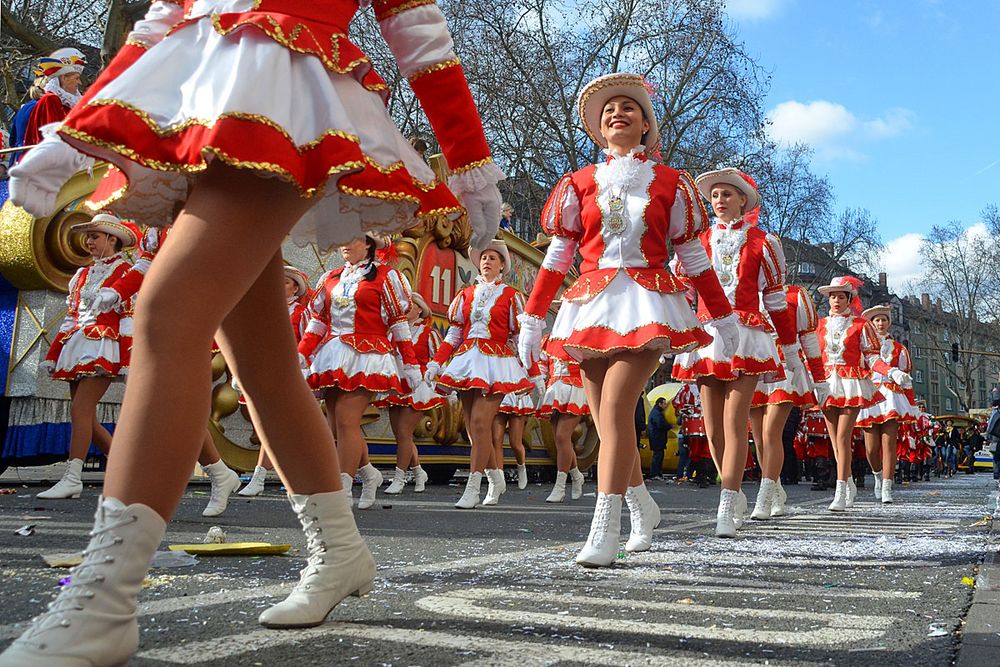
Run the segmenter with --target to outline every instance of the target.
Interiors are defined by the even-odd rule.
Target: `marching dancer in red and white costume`
[[[750,416],[751,425],[762,475],[761,490],[773,485],[776,491],[768,495],[759,494],[751,517],[757,521],[784,515],[787,495],[781,485],[780,476],[784,463],[784,450],[782,435],[786,421],[794,405],[804,409],[817,405],[816,392],[824,400],[828,389],[825,384],[825,370],[815,331],[818,324],[818,315],[809,293],[797,286],[787,286],[785,292],[786,303],[795,322],[801,353],[812,377],[804,373],[787,374],[780,380],[760,382],[754,394]]]
[[[837,465],[837,481],[834,499],[830,506],[830,511],[842,511],[853,506],[857,491],[852,475],[852,435],[859,411],[880,401],[881,397],[871,378],[871,371],[880,361],[879,354],[881,343],[875,330],[869,321],[861,317],[857,289],[860,282],[856,277],[835,277],[829,285],[819,287],[819,292],[828,297],[830,310],[829,316],[820,320],[817,330],[817,337],[821,346],[830,394],[821,406],[827,426]]]
[[[407,470],[413,472],[414,492],[424,492],[428,476],[421,466],[413,434],[425,411],[447,404],[447,399],[437,393],[426,383],[421,381],[412,393],[405,395],[390,393],[385,396],[384,403],[387,408],[391,427],[397,443],[396,465],[393,478],[385,493],[394,495],[401,493],[405,487]],[[441,345],[442,337],[431,325],[431,310],[425,299],[418,292],[411,292],[411,307],[406,315],[411,331],[411,338],[421,376]],[[403,365],[403,360],[397,356],[397,362]]]
[[[336,440],[344,485],[349,487],[356,472],[362,478],[362,489],[357,508],[368,509],[374,506],[376,492],[383,480],[381,473],[369,462],[367,444],[361,427],[362,417],[375,394],[389,392],[406,396],[418,388],[422,378],[406,316],[412,306],[409,284],[400,272],[377,261],[376,251],[386,249],[391,240],[369,234],[339,248],[346,265],[321,276],[309,306],[309,321],[297,349],[309,363],[308,383],[326,401],[328,422]],[[402,365],[397,363],[396,354],[402,359]]]
[[[133,224],[106,213],[96,215],[90,222],[73,225],[71,231],[84,235],[84,245],[91,254],[94,262],[77,270],[70,282],[66,300],[68,311],[42,364],[54,379],[69,382],[71,397],[71,433],[67,466],[60,481],[36,496],[45,499],[79,498],[83,488],[81,478],[84,459],[92,441],[106,455],[110,452],[111,435],[97,419],[97,405],[113,381],[127,375],[132,344],[130,321],[121,307],[105,309],[102,305],[133,266],[121,251],[136,246],[138,231]]]
[[[659,130],[648,91],[641,76],[621,73],[602,76],[583,87],[577,108],[587,133],[608,154],[605,160],[563,177],[543,209],[541,223],[546,232],[553,235],[522,321],[521,356],[527,365],[538,359],[545,316],[579,248],[582,258],[580,278],[565,292],[549,338],[548,351],[554,357],[580,361],[584,387],[602,444],[598,462],[598,496],[590,534],[576,561],[587,567],[610,566],[618,552],[623,501],[631,511],[632,533],[625,547],[630,550],[648,550],[661,513],[643,483],[635,437],[634,407],[661,354],[689,350],[710,343],[712,338],[691,311],[685,296],[686,287],[667,267],[670,246],[683,261],[685,270],[707,304],[719,334],[734,350],[738,337],[734,315],[698,237],[707,221],[690,176],[647,158],[657,147]]]
[[[451,325],[441,346],[427,368],[425,378],[430,383],[436,382],[440,388],[458,392],[472,449],[469,476],[465,490],[455,507],[469,510],[480,504],[481,483],[485,474],[489,483],[487,495],[482,505],[495,505],[506,488],[502,460],[498,461],[493,441],[492,426],[504,394],[528,394],[534,387],[512,346],[519,332],[518,315],[524,311],[523,297],[518,291],[503,282],[501,273],[511,267],[509,252],[504,241],[494,238],[477,258],[480,271],[476,284],[462,289],[451,303],[448,316]]]
[[[739,343],[734,353],[724,349],[719,341],[676,357],[672,376],[681,381],[697,381],[713,458],[722,478],[716,533],[717,537],[734,537],[745,517],[747,501],[741,487],[749,451],[747,426],[753,394],[761,375],[778,373],[783,364],[771,332],[776,331],[778,341],[784,352],[784,366],[789,376],[806,374],[800,356],[794,314],[787,304],[784,289],[785,260],[779,239],[755,226],[761,201],[756,185],[749,176],[731,167],[700,175],[696,181],[699,192],[711,203],[717,222],[700,233],[700,241],[708,253],[713,268],[738,318]],[[760,487],[757,503],[768,509],[777,490],[775,480],[764,477]],[[698,316],[707,321],[710,316],[708,304],[700,303]],[[770,321],[762,314],[761,303],[770,315]]]
[[[308,276],[302,270],[290,265],[284,265],[284,286],[289,318],[297,344],[305,333],[305,328],[309,320],[308,313],[308,305],[310,292]],[[248,483],[238,491],[238,495],[246,497],[256,496],[263,492],[267,475],[274,467],[265,449],[262,445],[260,449],[257,464]],[[245,399],[241,396],[241,403],[245,403]]]
[[[354,522],[329,428],[299,370],[282,287],[281,243],[295,227],[297,238],[316,239],[324,249],[360,238],[366,230],[387,232],[412,226],[415,215],[445,210],[460,214],[459,201],[440,183],[390,121],[382,100],[386,88],[367,57],[345,37],[359,0],[203,0],[183,6],[156,0],[122,49],[53,136],[28,153],[11,175],[11,200],[37,216],[51,215],[60,186],[89,161],[58,140],[61,136],[80,152],[113,162],[128,176],[127,203],[149,208],[149,220],[168,223],[175,200],[185,201],[167,244],[151,268],[136,313],[134,359],[88,555],[53,604],[0,659],[0,665],[122,663],[137,649],[135,596],[187,482],[209,411],[209,360],[204,353],[220,326],[219,344],[240,382],[258,433],[273,458],[306,534],[308,562],[288,599],[261,613],[260,622],[271,627],[316,626],[347,595],[371,591],[375,567]],[[432,0],[373,0],[378,25],[428,117],[452,172],[449,183],[468,212],[477,248],[495,235],[499,220],[498,168],[494,165],[443,15]]]
[[[892,490],[897,461],[897,442],[899,426],[903,423],[915,420],[918,414],[915,406],[910,373],[911,363],[909,352],[903,344],[893,339],[890,332],[891,320],[891,307],[887,305],[870,307],[862,313],[862,317],[871,322],[880,339],[881,344],[879,350],[880,361],[874,366],[872,379],[884,400],[860,411],[856,425],[863,429],[867,457],[875,478],[875,498],[886,504],[894,501]]]
[[[554,487],[545,502],[564,502],[567,479],[571,482],[571,500],[582,498],[584,478],[577,465],[577,459],[573,441],[573,435],[583,416],[590,414],[579,363],[572,359],[561,359],[544,351],[547,341],[543,341],[541,364],[546,370],[542,373],[548,378],[538,411],[538,416],[549,420],[552,426],[557,462],[557,473]]]
[[[504,396],[494,420],[492,430],[493,442],[498,462],[503,469],[504,443],[506,435],[515,457],[517,473],[517,484],[519,489],[525,489],[528,482],[526,464],[526,451],[523,440],[524,433],[529,417],[536,415],[536,406],[535,391],[523,394],[508,394]],[[543,380],[538,376],[530,377],[540,392],[544,389]]]

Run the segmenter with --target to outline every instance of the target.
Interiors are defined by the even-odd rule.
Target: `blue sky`
[[[887,251],[884,259],[891,283],[898,287],[921,272],[916,257],[921,235],[935,224],[956,219],[971,227],[977,223],[983,206],[1000,200],[1000,0],[729,0],[726,11],[751,55],[773,75],[766,107],[773,123],[771,136],[780,141],[802,140],[815,148],[814,171],[828,176],[837,197],[837,207],[869,208],[878,220]]]

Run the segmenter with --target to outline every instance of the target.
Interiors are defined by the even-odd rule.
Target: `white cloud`
[[[920,280],[924,273],[919,251],[924,239],[923,235],[915,233],[910,233],[886,242],[881,258],[882,266],[887,275],[888,286],[891,291],[897,294],[904,295],[908,293],[908,287],[915,286]]]
[[[779,13],[782,8],[787,4],[787,0],[727,0],[725,4],[726,8],[726,13],[732,18],[738,20],[759,21],[771,18]]]
[[[818,158],[827,161],[842,159],[863,160],[865,156],[860,143],[894,137],[906,133],[914,127],[916,115],[906,108],[892,108],[879,117],[861,120],[857,115],[841,104],[825,100],[818,100],[805,103],[795,100],[790,100],[778,104],[766,114],[770,124],[768,130],[770,137],[779,144],[788,145],[803,143],[813,148]]]

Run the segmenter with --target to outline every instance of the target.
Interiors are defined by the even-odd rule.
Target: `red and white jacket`
[[[338,338],[361,354],[389,354],[395,350],[406,365],[415,365],[417,360],[406,317],[411,304],[408,283],[396,269],[375,263],[375,276],[371,281],[364,278],[371,264],[366,262],[357,266],[350,265],[327,272],[320,280],[308,310],[309,320],[299,345],[299,352],[309,359],[320,345],[333,338]]]
[[[881,342],[873,325],[866,319],[854,316],[831,315],[820,320],[816,332],[821,348],[826,377],[836,374],[843,378],[863,379],[870,378],[873,370],[887,374],[890,368],[880,357]]]
[[[499,280],[489,283],[477,276],[477,283],[464,288],[456,295],[449,308],[448,318],[451,324],[433,360],[442,366],[454,354],[460,354],[476,346],[484,355],[502,357],[516,357],[515,343],[519,330],[518,315],[524,311],[524,296],[515,289]]]
[[[443,341],[441,334],[432,326],[429,318],[417,322],[411,325],[412,336],[411,337],[415,351],[416,359],[420,366],[422,372],[426,371],[426,367],[435,356]]]
[[[665,293],[683,292],[687,287],[667,267],[671,245],[679,255],[690,257],[685,267],[714,317],[725,317],[732,310],[702,250],[697,244],[698,235],[704,228],[707,215],[689,175],[648,159],[639,151],[628,156],[609,158],[604,165],[592,165],[563,177],[556,186],[542,211],[541,224],[545,232],[553,236],[526,307],[527,314],[544,317],[579,249],[582,260],[579,279],[561,295],[565,301],[589,300],[602,291],[621,272],[644,289]],[[632,188],[624,193],[632,223],[624,234],[612,234],[603,223],[610,212],[607,197],[597,198],[601,185],[607,179],[608,164],[620,160],[635,161],[627,166],[638,172]]]
[[[912,364],[908,350],[903,344],[893,339],[890,334],[880,340],[879,357],[885,366],[880,365],[874,369],[872,379],[877,385],[908,396],[912,399],[912,389],[906,389],[892,381],[888,374],[889,370],[895,368],[908,374],[911,372]]]
[[[818,314],[814,303],[808,292],[797,286],[792,285],[786,287],[785,294],[786,302],[792,318],[795,323],[799,342],[812,378],[816,382],[822,382],[827,377],[822,354],[816,331],[819,323]]]

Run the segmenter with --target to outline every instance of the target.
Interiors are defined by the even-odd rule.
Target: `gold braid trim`
[[[412,73],[407,77],[411,83],[419,78],[432,73],[455,67],[461,67],[461,63],[460,58],[456,57],[451,59],[447,60],[419,69]]]
[[[493,162],[492,156],[468,164],[467,165],[449,170],[452,175],[460,174],[486,165]]]
[[[400,13],[422,6],[436,4],[436,0],[410,0],[409,2],[403,3],[383,14],[379,12],[380,16],[379,21],[383,21]]]

